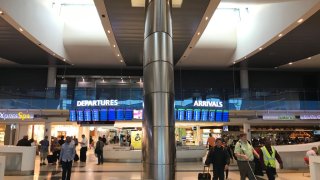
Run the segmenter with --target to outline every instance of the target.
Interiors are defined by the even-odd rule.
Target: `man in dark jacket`
[[[227,169],[228,169],[228,165],[230,161],[230,159],[229,155],[227,151],[222,145],[222,140],[221,138],[217,138],[215,144],[215,145],[209,152],[206,159],[205,164],[209,166],[212,162],[213,166],[213,171],[214,173],[213,180],[224,180],[224,170]]]
[[[28,141],[28,136],[23,136],[23,139],[19,140],[17,144],[17,146],[31,146],[31,144],[29,140]]]

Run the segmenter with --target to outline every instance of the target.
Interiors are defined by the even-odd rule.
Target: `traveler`
[[[60,157],[59,159],[61,163],[63,172],[62,173],[62,180],[70,180],[71,176],[71,171],[72,163],[74,159],[75,155],[75,148],[74,143],[71,143],[71,137],[67,136],[66,141],[62,146],[61,148]]]
[[[65,142],[64,137],[64,136],[61,136],[60,140],[58,141],[61,147]]]
[[[22,139],[18,141],[17,146],[31,146],[31,144],[29,140],[28,141],[28,136],[25,135],[25,137],[24,135]]]
[[[209,151],[213,146],[214,148],[215,142],[215,138],[211,136],[213,135],[210,133],[209,132],[209,136],[207,140],[207,148],[209,145]]]
[[[234,152],[237,158],[237,163],[239,168],[241,180],[245,180],[247,176],[249,179],[250,180],[255,180],[256,178],[254,174],[255,166],[253,159],[254,161],[254,157],[255,155],[258,159],[259,157],[259,155],[254,149],[248,141],[247,139],[247,135],[245,133],[241,134],[240,133],[240,138],[238,142],[236,143]]]
[[[104,144],[106,145],[107,144],[107,140],[105,135],[103,135],[102,139],[101,139]]]
[[[80,143],[81,147],[80,152],[80,161],[82,162],[86,162],[86,156],[88,141],[84,134],[82,136],[82,141]]]
[[[224,172],[227,168],[228,170],[228,165],[230,162],[229,154],[226,149],[222,146],[222,140],[221,138],[217,138],[214,147],[210,148],[208,155],[206,159],[205,163],[208,167],[212,162],[213,166],[213,170],[214,174],[213,176],[213,180],[224,180]]]
[[[275,180],[276,172],[276,160],[278,161],[280,165],[280,169],[283,169],[283,163],[280,156],[273,146],[271,146],[271,142],[270,140],[266,140],[265,142],[265,146],[262,147],[259,156],[260,154],[260,158],[261,164],[265,170],[269,180]]]
[[[57,158],[58,160],[60,156],[61,146],[59,143],[58,139],[56,138],[55,137],[51,144],[50,149],[53,154],[53,158],[52,160],[53,164],[56,164]]]
[[[233,163],[233,154],[232,150],[230,146],[226,144],[226,141],[223,141],[223,145],[224,149],[228,152],[229,158],[229,163],[227,164],[228,166],[229,167],[230,163],[230,159]],[[226,179],[228,179],[229,172],[229,168],[225,168],[227,169],[225,169]]]
[[[49,145],[48,136],[47,137],[46,135],[44,139],[40,141],[40,165],[46,165],[45,161],[47,158],[49,149]]]
[[[97,165],[103,164],[103,150],[104,144],[101,137],[99,137],[97,142],[96,145],[95,149],[95,153],[98,159],[98,163]]]
[[[317,147],[312,147],[310,151],[309,149],[306,153],[306,157],[313,156],[317,156]]]

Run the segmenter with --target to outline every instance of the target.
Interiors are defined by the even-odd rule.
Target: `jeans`
[[[103,164],[103,152],[101,152],[97,154],[98,162],[98,164]]]
[[[82,162],[86,162],[86,157],[87,147],[81,147],[80,152],[80,161]]]
[[[62,174],[62,180],[70,180],[71,176],[71,173],[72,161],[65,162],[63,161],[61,162],[62,164],[62,171],[63,169]]]

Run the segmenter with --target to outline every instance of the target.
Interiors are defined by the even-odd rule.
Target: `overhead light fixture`
[[[113,45],[113,47],[116,47],[116,45]]]
[[[106,31],[110,34],[111,33],[110,30]]]
[[[145,7],[145,0],[131,0],[131,6],[134,7]],[[184,0],[172,0],[172,7],[175,8],[181,8],[183,1]]]
[[[309,60],[313,58],[312,57],[308,57]]]
[[[0,11],[0,15],[3,15],[3,11]]]
[[[117,54],[118,58],[120,55],[121,54]]]
[[[237,62],[233,61],[233,65],[234,64]]]
[[[200,33],[200,32],[198,32],[197,34],[199,37]]]
[[[301,23],[302,23],[304,19],[300,18],[302,19],[300,19],[296,22]]]
[[[19,31],[23,32],[23,30],[20,26]]]
[[[65,57],[63,60],[64,61],[66,61]]]
[[[259,48],[260,52],[263,48],[261,47]]]
[[[244,59],[247,59],[247,56],[245,56]]]
[[[206,22],[208,19],[208,17],[205,17]]]
[[[278,37],[282,37],[283,35],[284,34],[279,34]]]
[[[120,62],[123,62],[123,60],[120,60]]]
[[[274,69],[277,69],[279,67],[274,67]]]
[[[290,62],[289,65],[292,65],[294,63]]]

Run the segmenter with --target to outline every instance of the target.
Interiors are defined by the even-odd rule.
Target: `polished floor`
[[[78,180],[141,180],[141,175],[142,167],[141,163],[105,163],[102,165],[96,165],[96,159],[91,150],[88,153],[88,163],[83,163],[77,162],[73,164],[71,179]],[[4,180],[60,180],[62,175],[61,171],[61,167],[56,165],[51,165],[39,166],[39,157],[36,157],[36,163],[35,172],[34,176],[5,176]],[[176,180],[196,180],[199,172],[201,172],[203,167],[202,162],[178,162],[176,170]],[[304,171],[284,171],[278,173],[278,180],[309,180],[310,178],[308,173],[304,173]],[[239,173],[235,164],[230,167],[229,180],[240,180]]]

